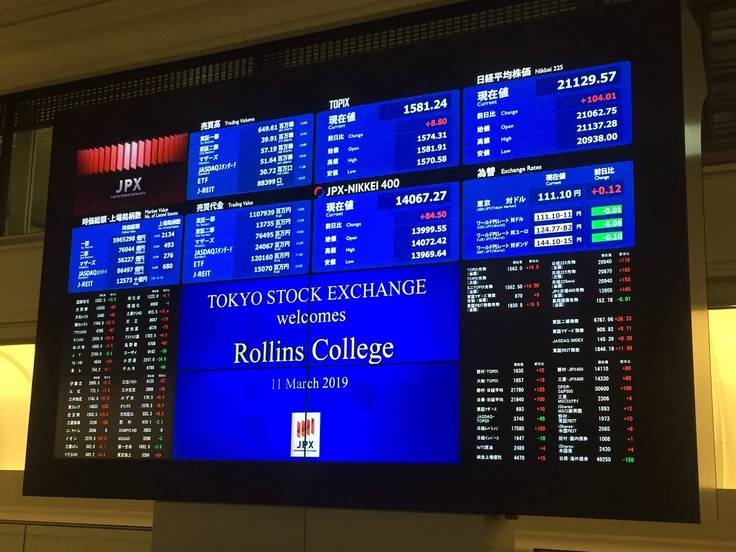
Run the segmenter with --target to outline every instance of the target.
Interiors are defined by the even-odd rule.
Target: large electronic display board
[[[374,52],[260,72],[243,79],[62,114],[56,123],[26,489],[31,494],[223,501],[512,514],[542,514],[692,521],[699,519],[695,440],[683,144],[682,81],[678,40],[679,12],[666,2],[623,3],[513,26],[471,30]],[[487,5],[458,6],[336,32],[359,34],[471,11]]]

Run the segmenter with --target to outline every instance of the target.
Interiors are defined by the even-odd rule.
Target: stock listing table
[[[62,456],[66,458],[116,458],[161,459],[169,454],[171,433],[171,405],[174,387],[169,370],[174,367],[176,355],[176,332],[171,332],[173,297],[172,288],[151,288],[143,290],[110,291],[78,296],[74,302],[74,323],[67,367],[63,373],[60,391],[60,410],[62,418],[62,430],[58,438]]]
[[[315,224],[313,246],[313,268],[315,272],[449,261],[457,260],[459,256],[459,190],[457,182],[392,190],[385,190],[318,199],[315,205]]]
[[[633,165],[628,162],[571,168],[467,181],[463,185],[463,259],[472,259],[624,247],[634,245],[634,198]]]
[[[187,194],[188,199],[195,199],[253,192],[311,184],[314,116],[308,114],[292,117],[251,123],[191,134]]]
[[[161,285],[170,285],[179,283],[183,219],[180,215],[78,227],[72,230],[72,239],[68,288],[71,293]],[[99,217],[105,220],[110,217]]]
[[[183,283],[306,273],[309,268],[309,246],[311,223],[311,208],[309,200],[288,203],[246,207],[210,212],[191,214],[187,216],[184,255]]]
[[[317,115],[317,132],[315,166],[316,182],[321,183],[457,166],[459,159],[459,127],[460,121],[459,90],[391,100],[322,112]]]
[[[463,161],[467,164],[491,162],[597,148],[617,146],[631,143],[631,98],[629,61],[613,64],[476,86],[464,89],[463,140]]]
[[[466,359],[474,367],[476,460],[482,461],[632,463],[636,461],[636,415],[634,403],[636,368],[633,358],[636,345],[632,304],[634,285],[631,252],[624,250],[486,261],[468,266],[465,273],[466,305],[469,331],[464,335]],[[493,339],[502,344],[491,361],[478,355],[489,338],[487,328],[494,328]]]

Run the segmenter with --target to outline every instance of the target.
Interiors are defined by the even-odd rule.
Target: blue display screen
[[[459,268],[455,263],[432,266],[400,268],[193,286],[183,288],[180,358],[177,390],[174,458],[191,459],[214,457],[229,459],[274,459],[305,458],[291,450],[288,430],[293,412],[319,413],[322,426],[319,458],[344,461],[453,462],[457,460],[459,385]],[[360,429],[370,422],[386,428],[368,444],[362,439]]]
[[[617,146],[632,143],[630,62],[612,64],[494,83],[464,89],[463,140],[463,160],[465,164],[492,162],[574,151]]]
[[[515,461],[633,462],[634,452],[625,429],[608,423],[598,428],[569,407],[567,399],[616,405],[618,420],[624,420],[632,393],[600,393],[575,371],[596,352],[597,376],[628,378],[631,350],[631,250],[636,244],[629,63],[623,62],[576,70],[533,73],[474,86],[350,106],[350,98],[322,100],[305,115],[213,128],[211,121],[190,135],[186,192],[148,210],[86,217],[73,223],[68,290],[75,294],[75,330],[92,338],[71,352],[74,371],[117,362],[131,383],[114,408],[151,429],[151,436],[112,432],[116,449],[99,453],[93,425],[79,429],[74,418],[59,448],[64,456],[193,460],[457,463]],[[114,188],[142,182],[107,159],[106,147],[84,149],[85,171],[108,167],[102,182]],[[95,386],[70,382],[67,412],[75,413],[76,389]],[[617,448],[615,457],[590,443],[599,438]],[[593,297],[584,293],[591,277],[599,284]],[[482,82],[487,75],[474,75],[462,83]],[[547,390],[554,377],[560,394]],[[118,289],[149,287],[147,293]]]
[[[192,134],[190,141],[187,187],[187,199],[196,199],[270,190],[311,184],[314,118],[311,113],[294,117],[270,120],[200,132]]]
[[[186,228],[183,282],[187,283],[305,273],[309,268],[309,246],[311,223],[311,206],[309,200],[295,202],[197,213],[186,216]]]
[[[591,250],[633,246],[635,242],[634,223],[634,187],[632,162],[622,162],[468,181],[463,184],[463,259],[477,259]]]
[[[315,203],[313,251],[313,266],[315,272],[452,261],[459,259],[459,187],[456,182],[395,190],[387,190],[318,199]]]
[[[459,90],[452,90],[427,95],[410,97],[317,113],[317,132],[315,166],[315,180],[319,183],[324,183],[456,166],[459,161],[459,129],[460,119]]]
[[[179,216],[168,217],[79,227],[73,229],[68,288],[71,293],[178,284],[180,280],[181,252],[183,218]]]

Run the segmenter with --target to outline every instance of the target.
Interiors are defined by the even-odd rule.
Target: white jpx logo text
[[[119,180],[119,185],[114,194],[129,193],[138,192],[142,191],[141,186],[142,177],[135,177],[133,178],[127,178]]]

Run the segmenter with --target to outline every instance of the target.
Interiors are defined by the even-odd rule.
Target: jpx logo
[[[321,422],[321,414],[312,412],[297,412],[292,413],[291,436],[291,457],[319,457],[319,453]]]
[[[128,178],[120,179],[118,187],[116,191],[115,190],[115,195],[133,193],[138,192],[142,192],[141,185],[142,177],[136,177],[132,178]]]

